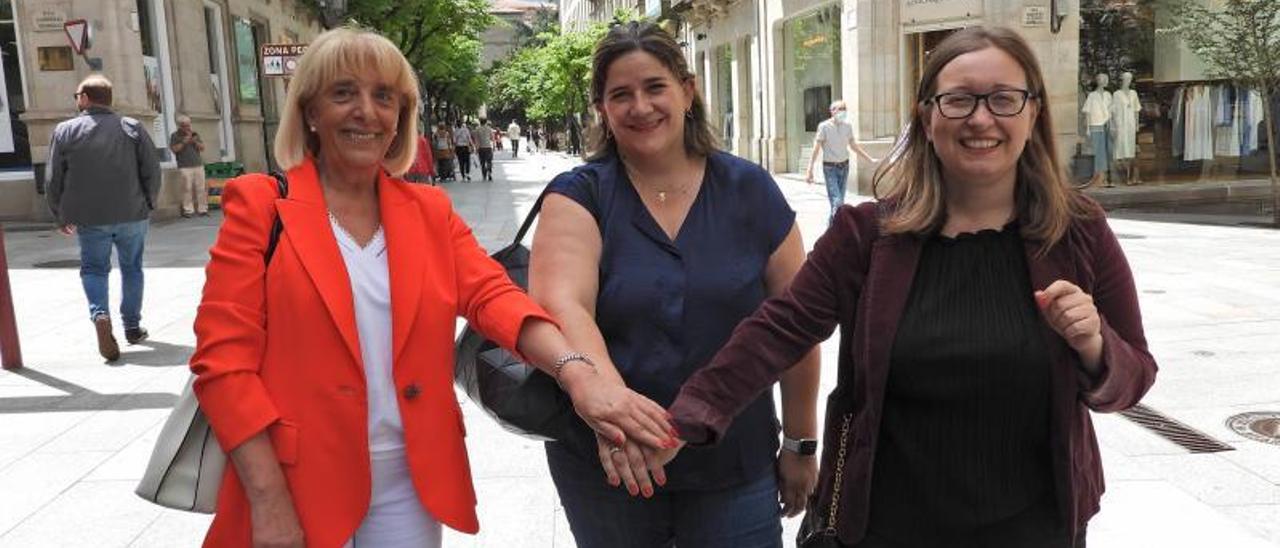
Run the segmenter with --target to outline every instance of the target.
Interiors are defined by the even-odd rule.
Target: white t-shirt
[[[815,146],[820,146],[822,151],[822,163],[833,163],[844,162],[850,160],[849,145],[854,142],[853,126],[848,123],[841,123],[829,118],[819,124],[815,139]]]
[[[471,146],[471,133],[466,126],[458,126],[453,131],[454,146]]]
[[[1086,116],[1087,125],[1092,126],[1102,126],[1107,124],[1110,119],[1113,99],[1111,93],[1105,90],[1090,92],[1081,110]]]
[[[521,128],[516,123],[512,122],[507,129],[508,139],[520,139],[520,134]]]

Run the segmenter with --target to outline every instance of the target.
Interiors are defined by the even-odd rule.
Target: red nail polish
[[[645,498],[651,498],[653,494],[653,491],[651,487],[644,487],[643,491]]]

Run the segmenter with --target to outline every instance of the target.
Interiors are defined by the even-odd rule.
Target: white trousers
[[[374,452],[371,459],[372,493],[369,510],[354,536],[343,548],[439,548],[441,544],[441,525],[422,506],[415,491],[404,451],[404,449],[386,452]]]

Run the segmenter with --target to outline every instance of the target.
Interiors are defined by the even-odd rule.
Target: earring
[[[604,133],[604,137],[606,141],[612,140],[613,138],[612,132],[606,123],[603,127]]]
[[[692,108],[685,110],[685,117],[690,120],[693,120]]]
[[[314,133],[316,132],[316,128],[314,125],[310,125],[309,128],[312,133]]]

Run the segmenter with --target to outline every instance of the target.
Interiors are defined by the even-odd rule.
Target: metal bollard
[[[8,273],[7,259],[5,251],[3,225],[0,223],[0,363],[4,369],[18,369],[23,367],[10,283]]]

